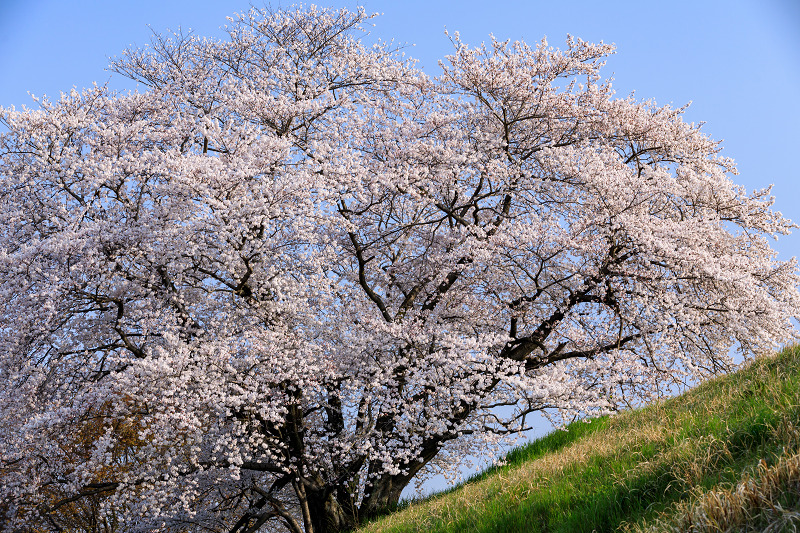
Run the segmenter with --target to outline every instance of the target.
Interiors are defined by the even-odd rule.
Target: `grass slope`
[[[707,531],[795,531],[800,525],[800,345],[772,357],[757,360],[740,372],[709,381],[681,396],[648,407],[615,416],[575,423],[509,453],[506,465],[483,473],[455,489],[432,497],[364,526],[359,533],[442,532],[500,532]]]

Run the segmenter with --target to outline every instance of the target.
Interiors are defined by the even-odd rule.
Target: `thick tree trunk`
[[[311,493],[308,499],[308,505],[313,533],[340,533],[353,530],[358,525],[357,518],[352,512],[348,513],[343,505],[337,499],[334,493],[329,493],[327,496],[322,493]]]
[[[418,459],[411,464],[407,464],[405,473],[398,475],[385,475],[380,477],[372,484],[364,498],[360,510],[360,516],[362,520],[374,517],[396,509],[403,491],[413,478],[438,452],[441,445],[441,440],[434,439],[425,443]]]
[[[337,497],[335,492],[327,493],[307,493],[307,502],[311,527],[314,533],[342,533],[354,530],[362,520],[381,515],[388,511],[396,508],[403,490],[410,480],[407,476],[387,476],[380,479],[372,485],[372,490],[362,503],[361,509],[357,510],[349,502]]]
[[[424,444],[419,458],[411,464],[407,464],[404,474],[392,475],[386,474],[378,475],[367,489],[359,507],[344,487],[339,487],[340,491],[328,490],[298,492],[298,496],[305,497],[313,533],[342,533],[354,530],[362,521],[379,516],[396,509],[403,491],[417,473],[435,456],[442,444],[441,440],[433,439]]]
[[[410,480],[404,476],[387,476],[380,479],[372,485],[371,490],[368,496],[362,504],[361,509],[362,519],[375,517],[395,509],[396,508],[403,490]]]

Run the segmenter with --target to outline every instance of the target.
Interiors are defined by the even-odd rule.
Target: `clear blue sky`
[[[715,139],[723,140],[724,154],[737,160],[741,174],[734,179],[751,190],[775,183],[776,208],[792,219],[800,222],[800,134],[800,0],[677,0],[668,2],[595,0],[552,1],[528,0],[363,0],[367,10],[385,14],[377,19],[374,36],[416,45],[407,49],[429,73],[437,72],[437,60],[451,50],[443,29],[460,31],[465,42],[479,44],[492,32],[497,38],[536,42],[545,34],[552,44],[559,45],[569,33],[587,40],[613,42],[619,49],[605,68],[616,78],[615,87],[622,97],[635,90],[638,97],[679,106],[692,101],[687,120],[706,123],[704,130]],[[248,0],[0,0],[0,106],[30,104],[28,94],[58,96],[59,91],[85,87],[95,81],[119,88],[131,87],[105,71],[109,59],[130,45],[145,45],[152,30],[190,28],[202,35],[223,36],[220,26],[226,23],[225,16],[248,9]],[[800,231],[776,244],[782,259],[800,255]],[[329,5],[355,7],[356,0],[337,0]]]
[[[703,131],[723,143],[723,154],[738,161],[740,175],[733,179],[751,190],[773,184],[777,210],[800,223],[800,0],[676,0],[671,2],[594,0],[551,1],[529,0],[363,0],[367,11],[384,13],[375,21],[374,36],[413,45],[406,53],[419,59],[426,72],[437,73],[437,60],[452,50],[443,29],[460,31],[464,42],[479,44],[492,33],[498,38],[536,42],[546,35],[551,44],[560,45],[568,33],[587,40],[616,43],[619,52],[608,61],[606,72],[614,75],[617,92],[622,97],[635,90],[638,97],[676,106],[692,101],[687,120],[706,123]],[[0,0],[0,106],[31,104],[28,94],[57,96],[60,91],[108,82],[117,89],[131,86],[104,71],[109,59],[131,45],[142,45],[149,41],[150,30],[190,28],[200,35],[224,37],[225,16],[249,9],[248,0]],[[800,229],[775,244],[781,259],[800,256]],[[353,0],[318,3],[352,8],[358,4]]]

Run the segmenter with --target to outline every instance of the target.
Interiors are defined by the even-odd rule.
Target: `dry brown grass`
[[[652,532],[659,531],[705,533],[752,532],[796,532],[800,523],[800,513],[796,510],[800,504],[800,453],[783,458],[770,468],[763,459],[754,475],[746,474],[735,486],[702,492],[698,491],[692,501],[679,503],[674,508],[671,516],[657,521],[649,527],[635,530]]]

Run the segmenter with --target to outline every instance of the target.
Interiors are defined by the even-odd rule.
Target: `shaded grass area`
[[[792,347],[773,357],[759,359],[738,373],[712,380],[678,397],[638,410],[568,426],[509,453],[506,466],[491,468],[458,487],[364,526],[362,532],[525,532],[660,531],[793,531],[800,521],[800,347]]]

